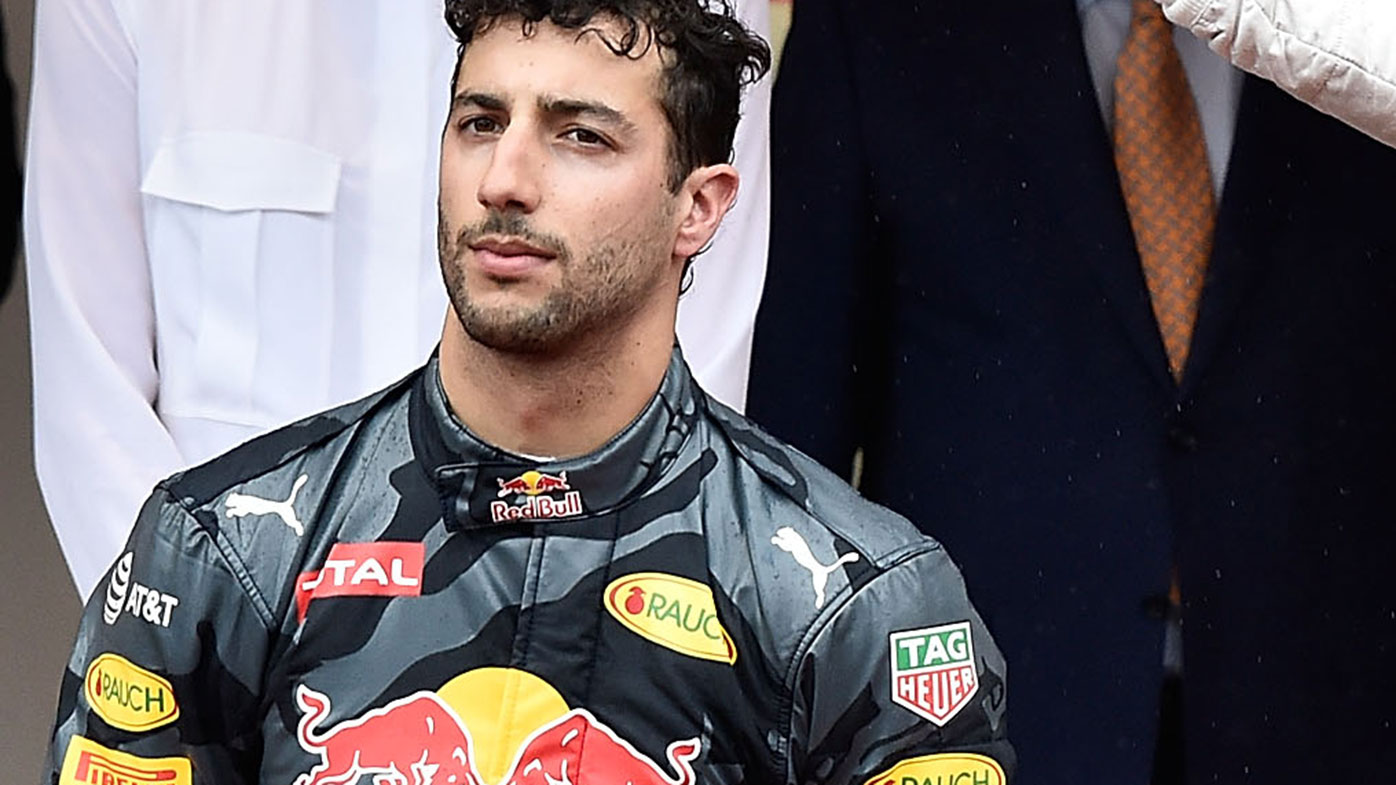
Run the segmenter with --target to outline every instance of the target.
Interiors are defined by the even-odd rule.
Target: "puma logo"
[[[822,608],[825,601],[825,590],[829,574],[845,564],[859,561],[859,554],[852,552],[839,556],[833,564],[827,566],[818,561],[812,553],[809,546],[803,537],[791,527],[781,527],[770,542],[792,555],[799,565],[810,572],[815,596],[815,609]]]
[[[225,503],[227,517],[242,517],[252,515],[276,515],[299,536],[303,536],[304,530],[302,523],[298,519],[293,506],[298,493],[308,479],[308,475],[301,475],[295,480],[289,496],[284,501],[272,500],[240,493],[233,493],[228,496]]]

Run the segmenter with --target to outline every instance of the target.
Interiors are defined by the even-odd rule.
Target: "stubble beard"
[[[444,216],[439,219],[438,240],[443,276],[449,297],[462,328],[472,340],[492,350],[505,353],[544,356],[565,354],[592,337],[617,329],[646,302],[645,293],[657,283],[658,266],[626,264],[644,251],[640,243],[630,240],[601,244],[576,261],[562,239],[532,230],[521,215],[492,212],[481,222],[461,228],[453,243],[449,241]],[[491,233],[517,237],[557,255],[551,263],[559,265],[561,273],[557,284],[536,304],[512,306],[485,306],[473,299],[462,260],[473,240]]]

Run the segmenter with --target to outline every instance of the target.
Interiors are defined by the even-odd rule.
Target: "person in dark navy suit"
[[[1116,168],[1110,71],[1132,11],[1100,1],[938,3],[799,0],[775,95],[773,122],[773,216],[770,266],[756,334],[748,414],[836,470],[851,474],[858,454],[863,493],[913,518],[957,555],[980,608],[1004,650],[1017,694],[1009,717],[1024,785],[1095,783],[1384,781],[1396,770],[1396,588],[1386,577],[1396,557],[1396,243],[1389,192],[1396,179],[1396,153],[1258,80],[1178,46],[1205,134],[1217,211],[1186,363],[1172,374]],[[1175,574],[1181,605],[1168,599]]]

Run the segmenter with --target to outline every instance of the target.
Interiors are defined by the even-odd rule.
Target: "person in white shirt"
[[[446,310],[435,259],[435,165],[455,50],[438,0],[387,3],[364,0],[37,0],[25,211],[34,372],[36,467],[49,514],[81,597],[86,597],[121,549],[142,500],[156,481],[271,428],[380,387],[420,364],[436,342]],[[753,88],[737,138],[737,164],[750,175],[721,235],[695,266],[694,281],[681,306],[679,329],[696,375],[711,393],[737,407],[743,403],[751,329],[764,273],[767,223],[766,130],[769,84]],[[739,0],[738,13],[758,33],[768,29],[767,0]]]
[[[1388,0],[1159,0],[1168,18],[1207,42],[1211,49],[1244,70],[1270,80],[1290,94],[1389,145],[1396,145],[1396,5]]]

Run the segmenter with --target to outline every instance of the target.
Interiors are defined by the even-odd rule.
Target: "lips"
[[[510,278],[522,275],[555,259],[557,255],[548,250],[521,240],[510,238],[485,238],[468,244],[473,252],[477,263],[483,272],[494,277]]]

